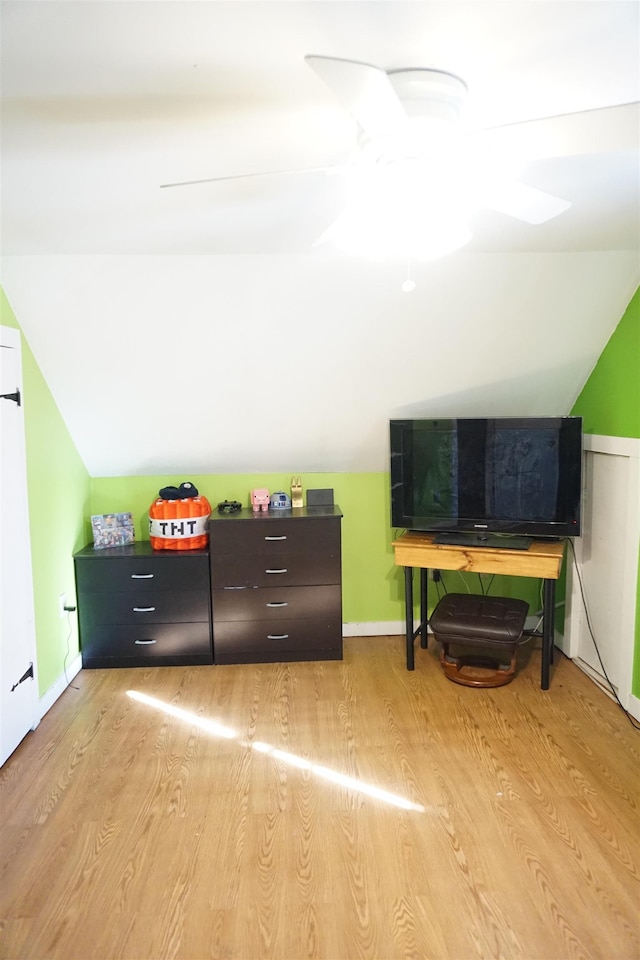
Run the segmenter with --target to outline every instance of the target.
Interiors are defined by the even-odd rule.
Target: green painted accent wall
[[[71,605],[75,604],[75,587],[72,554],[84,543],[83,520],[89,509],[90,482],[89,477],[25,338],[21,333],[23,372],[25,431],[30,532],[32,560],[37,656],[38,687],[41,696],[64,675],[64,670],[78,654],[78,640],[75,616],[60,618],[58,598],[63,592]],[[3,291],[0,287],[0,324],[21,329]]]
[[[584,432],[589,434],[633,438],[640,438],[640,287],[634,295],[576,401],[571,414],[583,416]],[[639,562],[632,690],[634,697],[640,697],[640,566]]]
[[[342,537],[343,617],[345,623],[384,623],[404,621],[404,579],[402,569],[395,566],[392,544],[395,534],[390,525],[389,472],[343,474],[302,474],[303,491],[312,488],[333,488],[335,502],[343,510]],[[291,474],[268,474],[234,475],[230,474],[113,478],[93,478],[91,485],[91,513],[98,514],[129,511],[133,513],[137,539],[148,539],[148,509],[162,487],[190,480],[210,502],[213,510],[222,499],[235,499],[248,507],[250,489],[265,486],[270,492],[290,490]],[[521,597],[529,602],[533,612],[540,607],[539,581],[510,578],[494,578],[491,592]],[[449,589],[478,589],[477,577],[446,573]],[[85,529],[87,543],[93,541],[88,517]],[[436,599],[432,589],[431,598]]]
[[[346,622],[375,622],[401,619],[402,573],[394,566],[387,473],[364,473],[342,474],[302,474],[303,491],[312,488],[334,488],[334,500],[344,512],[342,528],[343,596],[343,615]],[[254,474],[196,475],[117,478],[94,478],[91,485],[91,512],[96,514],[130,511],[134,514],[137,538],[148,540],[148,510],[161,487],[189,480],[209,499],[213,510],[222,499],[235,499],[248,507],[250,490],[255,487],[266,487],[270,492],[290,490],[291,474]],[[92,540],[90,526],[88,522],[85,530],[88,543]]]
[[[597,362],[575,403],[572,414],[583,417],[585,433],[598,435],[640,438],[640,287],[632,299]]]

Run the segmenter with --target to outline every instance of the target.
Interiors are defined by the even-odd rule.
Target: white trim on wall
[[[71,683],[75,676],[79,673],[82,668],[82,658],[79,653],[66,669],[65,673],[56,680],[39,699],[39,719],[41,720]]]
[[[343,637],[390,636],[405,636],[405,621],[391,621],[389,622],[352,622],[343,624]]]
[[[586,434],[583,438],[583,449],[586,451],[607,454],[639,458],[640,456],[640,439],[600,435],[592,435]]]
[[[638,573],[638,555],[640,523],[640,439],[597,435],[584,435],[584,455],[590,454],[621,457],[627,460],[626,539],[615,547],[621,562],[623,573],[620,584],[618,600],[621,617],[620,655],[618,696],[623,706],[631,712],[640,702],[631,695],[634,655]],[[573,564],[569,563],[567,574],[567,603],[566,632],[557,645],[581,667],[579,652],[582,640],[588,627],[584,613],[578,578],[574,575]],[[581,573],[589,559],[582,537],[574,541],[575,561]],[[584,490],[585,501],[591,494],[590,490]],[[592,549],[597,549],[597,544],[591,544]]]

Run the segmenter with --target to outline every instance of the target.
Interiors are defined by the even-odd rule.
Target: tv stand
[[[526,550],[509,550],[487,546],[465,546],[436,543],[433,535],[407,532],[394,541],[395,563],[404,567],[405,587],[406,649],[407,670],[414,670],[414,640],[420,635],[421,647],[427,648],[428,620],[428,569],[449,570],[538,578],[543,580],[543,632],[541,676],[541,689],[549,689],[550,665],[553,659],[555,599],[555,586],[560,574],[566,541],[534,540]],[[413,568],[420,569],[420,624],[414,629],[413,608]]]
[[[492,534],[464,532],[441,532],[434,535],[434,543],[443,545],[477,547],[512,550],[528,550],[534,539],[528,536]]]

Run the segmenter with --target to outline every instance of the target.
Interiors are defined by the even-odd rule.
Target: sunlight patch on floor
[[[240,745],[279,760],[299,769],[308,770],[316,776],[346,788],[403,809],[424,813],[425,807],[400,796],[340,772],[313,762],[290,752],[282,750],[262,741],[241,741]],[[210,734],[227,739],[238,739],[238,734],[232,729],[207,718],[134,690],[128,690],[127,694],[130,698],[199,728]]]

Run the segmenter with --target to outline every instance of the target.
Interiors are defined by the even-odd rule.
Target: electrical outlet
[[[66,613],[65,609],[64,609],[67,604],[66,597],[66,593],[59,594],[59,617],[61,618],[65,617]]]

